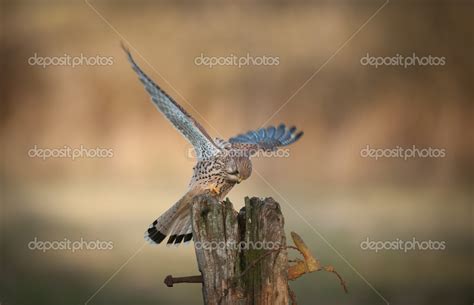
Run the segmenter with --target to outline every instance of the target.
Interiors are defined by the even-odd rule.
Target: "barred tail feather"
[[[145,233],[145,240],[146,240],[151,244],[159,244],[166,238],[166,234],[159,231],[158,230],[156,227],[158,220],[155,220]]]
[[[157,219],[153,222],[145,233],[145,239],[152,244],[160,244],[168,235],[170,236],[166,244],[178,244],[183,241],[186,242],[191,240],[192,236],[192,229],[191,224],[189,195],[187,194],[177,202],[169,209]]]
[[[173,244],[177,246],[178,245],[182,242],[185,243],[189,242],[192,238],[192,232],[191,217],[189,214],[185,214],[181,216],[181,217],[174,228],[173,227],[171,235],[167,242],[167,246]]]

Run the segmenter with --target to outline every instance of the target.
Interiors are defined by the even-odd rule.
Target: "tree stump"
[[[279,204],[271,198],[245,198],[245,206],[238,214],[233,208],[232,204],[228,199],[221,204],[214,198],[208,195],[202,195],[193,199],[192,216],[194,243],[198,265],[203,281],[202,286],[205,305],[288,305],[288,280],[287,276],[288,264],[284,226],[284,221]]]

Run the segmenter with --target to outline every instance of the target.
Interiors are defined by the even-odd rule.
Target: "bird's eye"
[[[236,175],[240,172],[236,169],[232,169],[231,171],[228,171],[228,174],[232,175]]]

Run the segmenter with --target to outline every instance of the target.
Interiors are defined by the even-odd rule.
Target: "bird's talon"
[[[215,195],[219,195],[220,194],[220,190],[218,186],[216,186],[218,185],[214,183],[210,185],[208,189],[209,191]]]

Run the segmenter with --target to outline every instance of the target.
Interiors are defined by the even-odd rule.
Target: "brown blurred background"
[[[288,231],[298,231],[324,264],[332,264],[348,283],[350,294],[344,294],[333,274],[315,273],[291,283],[300,304],[386,304],[370,285],[392,304],[473,304],[472,248],[473,158],[473,3],[468,1],[391,1],[321,69],[276,115],[272,116],[335,51],[382,5],[384,1],[279,1],[231,3],[171,1],[91,1],[92,8],[83,1],[2,1],[1,143],[2,147],[1,274],[0,304],[83,304],[90,299],[89,304],[202,304],[200,285],[180,285],[170,289],[161,282],[166,275],[192,275],[198,273],[192,247],[143,247],[143,233],[149,224],[184,193],[194,164],[187,156],[188,144],[152,105],[119,46],[125,38],[142,68],[215,136],[228,137],[263,125],[284,122],[303,128],[305,136],[291,148],[290,158],[256,160],[253,167],[259,172],[229,194],[236,208],[241,208],[244,196],[273,196],[282,206]],[[362,251],[359,244],[368,237],[372,240],[412,239],[446,241],[445,251]],[[368,145],[382,148],[409,147],[446,149],[446,158],[376,159],[360,157],[360,150]],[[31,251],[27,244],[36,238],[43,241],[86,239],[114,242],[112,251]],[[28,151],[35,146],[42,148],[78,147],[112,149],[112,158],[52,159],[29,158]],[[237,67],[233,66],[197,67],[195,58],[201,56],[278,56],[280,65]],[[365,66],[360,63],[361,57],[408,55],[446,57],[444,66]],[[113,57],[112,66],[33,66],[27,62],[34,55],[45,57],[64,56]],[[96,295],[89,299],[109,279]]]

